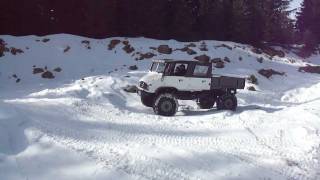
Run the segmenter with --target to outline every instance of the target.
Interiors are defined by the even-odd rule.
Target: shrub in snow
[[[87,49],[91,49],[90,42],[91,41],[85,40],[81,41],[82,45],[83,43]]]
[[[247,79],[249,82],[250,83],[258,85],[258,80],[254,75],[250,75]]]
[[[202,51],[208,51],[208,50],[207,46],[205,42],[202,42],[199,48],[201,52]]]
[[[20,49],[12,47],[11,46],[10,51],[12,55],[16,55],[19,54],[24,53],[24,51]]]
[[[135,85],[129,85],[125,87],[122,89],[126,92],[131,93],[137,93],[138,89]]]
[[[259,58],[257,58],[257,62],[262,63],[263,63],[263,58],[261,57]]]
[[[247,90],[252,91],[256,91],[255,87],[251,86],[247,88],[249,89]]]
[[[258,73],[267,78],[269,78],[273,75],[280,75],[282,76],[286,74],[283,72],[279,72],[272,69],[262,69],[258,71]]]
[[[0,57],[4,56],[4,52],[8,52],[9,50],[6,46],[6,44],[4,40],[0,39]]]

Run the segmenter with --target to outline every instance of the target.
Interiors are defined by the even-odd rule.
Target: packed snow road
[[[207,111],[197,109],[195,103],[190,101],[182,102],[177,116],[168,118],[153,115],[152,110],[141,105],[139,98],[136,94],[128,94],[120,89],[126,82],[120,78],[105,76],[89,77],[61,87],[39,91],[24,97],[5,99],[1,105],[6,109],[15,109],[10,114],[10,119],[18,119],[17,128],[25,127],[39,138],[45,138],[49,141],[75,153],[87,157],[109,171],[125,173],[128,179],[255,179],[314,179],[319,178],[319,137],[318,126],[320,107],[320,99],[312,99],[304,103],[278,101],[277,94],[239,93],[240,104],[237,112],[211,110]],[[250,99],[257,101],[260,97],[272,104],[268,106],[257,103],[251,103]],[[288,92],[283,99],[288,96],[294,96]],[[317,88],[317,84],[308,89]]]

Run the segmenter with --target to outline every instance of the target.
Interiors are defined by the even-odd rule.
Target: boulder
[[[210,57],[204,54],[204,55],[197,56],[193,59],[203,62],[209,62],[210,61]]]
[[[48,71],[44,71],[46,72],[42,73],[41,77],[45,79],[54,79],[55,78],[52,72]]]
[[[297,70],[300,72],[315,73],[320,74],[320,66],[313,66],[307,65],[309,66],[301,67]]]
[[[43,41],[42,42],[46,43],[47,42],[51,40],[47,38],[45,38],[41,40]]]
[[[186,52],[187,52],[188,55],[193,55],[197,54],[197,52],[189,48],[188,48]]]
[[[112,39],[114,40],[111,40],[108,46],[109,51],[110,50],[113,50],[121,41],[117,39]]]
[[[222,44],[214,47],[219,48],[226,48],[230,50],[234,49],[232,47],[225,44]]]
[[[53,71],[57,72],[61,72],[62,70],[62,68],[58,67],[53,70]]]
[[[282,76],[286,74],[283,72],[279,72],[272,69],[262,69],[258,71],[259,74],[267,78],[269,78],[273,75],[280,75]]]
[[[160,45],[157,49],[158,52],[162,54],[171,54],[172,52],[172,48],[171,48],[167,45]]]
[[[129,66],[128,69],[131,70],[137,70],[139,68],[135,65],[131,66]]]
[[[33,74],[43,73],[44,71],[44,69],[42,68],[33,68]]]
[[[129,54],[135,51],[135,49],[129,44],[126,45],[122,48],[125,52]]]
[[[143,53],[139,53],[140,57],[138,58],[137,59],[137,60],[150,59],[154,57],[155,55],[156,57],[156,55],[150,52],[144,54]]]
[[[190,47],[188,48],[192,47],[196,47],[196,44],[192,43],[187,44],[185,47]]]

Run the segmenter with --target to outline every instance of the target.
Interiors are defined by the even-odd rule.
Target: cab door
[[[189,67],[189,63],[185,62],[178,62],[176,63],[171,63],[169,69],[167,69],[171,72],[165,72],[165,76],[163,78],[164,85],[167,87],[173,87],[179,90],[180,91],[188,91],[189,87],[188,87],[189,85],[188,80],[189,82],[189,77],[186,77],[187,71]],[[184,66],[185,69],[184,72],[178,72],[177,69],[179,69],[180,66]]]
[[[210,90],[211,84],[211,73],[212,69],[211,64],[197,63],[195,63],[190,73],[189,78],[187,85],[189,91],[199,91]]]

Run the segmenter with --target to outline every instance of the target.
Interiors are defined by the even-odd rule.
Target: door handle
[[[179,82],[182,82],[184,80],[180,79],[179,78]]]
[[[206,81],[207,80],[202,80],[202,83],[205,83]]]

